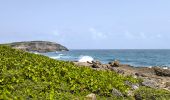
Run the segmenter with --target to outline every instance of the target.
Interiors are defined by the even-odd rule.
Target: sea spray
[[[52,56],[49,58],[56,59],[60,59],[63,55],[64,54],[59,54],[56,56]]]
[[[82,62],[88,62],[86,61],[91,62],[94,60],[91,56],[81,56],[79,60],[77,61]]]

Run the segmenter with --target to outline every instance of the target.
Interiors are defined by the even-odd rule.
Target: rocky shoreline
[[[107,64],[102,64],[102,63],[98,61],[86,62],[78,62],[74,61],[74,65],[75,64],[79,66],[84,66],[89,67],[95,70],[109,70],[114,71],[118,73],[126,76],[128,75],[133,76],[133,77],[142,79],[143,81],[141,85],[141,86],[145,86],[158,89],[165,89],[169,91],[170,91],[170,68],[163,68],[155,66],[156,67],[135,67],[130,65],[122,64],[118,61],[116,60]]]

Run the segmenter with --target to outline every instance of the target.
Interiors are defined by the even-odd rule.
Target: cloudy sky
[[[5,43],[17,41],[42,40],[57,42],[66,46],[71,49],[170,49],[170,0],[0,0],[0,43]]]

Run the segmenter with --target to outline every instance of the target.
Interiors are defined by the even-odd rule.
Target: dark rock
[[[26,41],[24,42],[15,42],[7,44],[3,44],[1,45],[6,45],[16,49],[18,49],[30,52],[41,52],[39,53],[48,52],[63,51],[67,51],[69,50],[65,47],[59,44],[53,42],[43,41]]]
[[[118,90],[114,88],[112,90],[112,95],[116,97],[123,97],[122,93]]]
[[[124,70],[118,69],[115,67],[109,67],[108,69],[120,74],[124,74],[126,72]]]
[[[135,94],[134,98],[135,96],[135,100],[143,100],[143,97],[139,94]]]
[[[103,64],[99,61],[92,61],[92,64],[96,64],[101,65]]]
[[[109,65],[111,64],[106,64],[108,69],[111,69],[114,68]]]
[[[131,89],[135,90],[139,88],[139,84],[134,84],[128,81],[125,81],[125,84],[129,86],[130,88],[131,86]]]
[[[92,61],[92,67],[95,68],[102,68],[102,63],[98,61]]]
[[[145,74],[141,73],[135,73],[135,75],[139,77],[139,76],[143,77],[147,77]]]
[[[101,66],[96,64],[94,64],[93,63],[92,68],[101,68]]]
[[[116,60],[112,62],[109,62],[110,66],[115,67],[119,67],[120,66],[120,62],[117,60]]]
[[[113,71],[118,72],[118,69],[114,68],[116,67],[111,67],[110,70]]]
[[[105,69],[108,69],[108,66],[105,64],[104,63],[101,67]]]
[[[122,70],[117,69],[117,73],[122,74],[126,73],[124,72],[126,71]]]
[[[165,83],[166,87],[170,87],[170,82],[167,82]]]
[[[170,69],[164,69],[157,67],[153,67],[154,70],[156,75],[161,76],[166,76],[170,77]]]
[[[87,62],[88,64],[92,64],[93,60],[92,62],[88,61]]]
[[[145,86],[153,88],[157,88],[158,86],[157,82],[153,81],[154,80],[144,79],[142,83],[143,86]]]

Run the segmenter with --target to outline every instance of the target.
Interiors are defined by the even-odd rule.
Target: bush
[[[113,87],[117,89],[123,93],[125,95],[130,88],[130,87],[124,84],[124,81],[129,81],[133,83],[139,82],[138,81],[138,80],[131,77],[125,77],[114,72],[110,71],[98,71],[85,67],[78,67],[71,62],[60,61],[52,59],[51,59],[45,56],[33,54],[18,50],[16,50],[6,46],[0,46],[0,99],[29,99],[33,98],[40,99],[64,99],[79,98],[84,97],[88,94],[93,92],[94,93],[98,95],[98,97],[111,97],[111,91]]]

